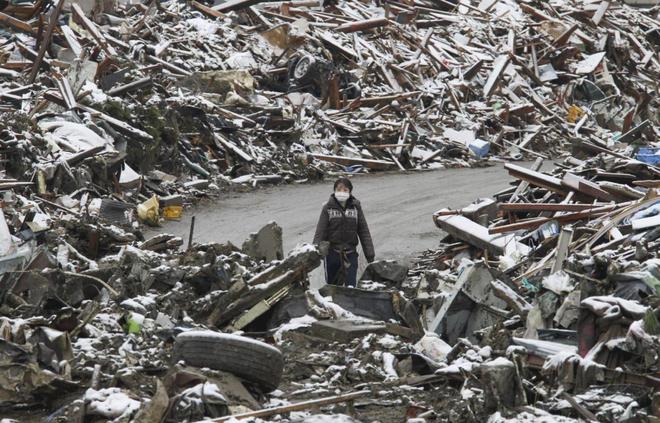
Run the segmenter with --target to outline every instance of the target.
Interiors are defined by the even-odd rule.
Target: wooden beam
[[[620,205],[608,205],[584,211],[545,218],[537,218],[510,224],[493,227],[488,229],[488,233],[492,235],[506,233],[521,230],[528,230],[535,229],[548,222],[553,221],[557,221],[561,224],[571,222],[599,217],[608,212],[620,207]]]
[[[253,6],[262,2],[264,0],[231,0],[212,7],[215,10],[219,12],[225,13],[238,10],[244,9]]]
[[[98,28],[91,20],[87,18],[83,11],[77,3],[72,3],[71,6],[73,12],[78,18],[82,24],[99,46],[103,49],[108,56],[113,57],[117,56],[117,53],[112,46],[109,45],[105,37]]]
[[[240,420],[250,418],[268,417],[274,415],[306,410],[314,408],[318,408],[322,406],[353,401],[357,399],[372,395],[371,390],[364,390],[347,394],[329,397],[315,400],[311,400],[289,405],[275,407],[222,417],[210,420],[199,421],[193,423],[207,423],[211,422],[216,423],[226,422],[232,420]]]
[[[494,236],[490,234],[487,228],[461,215],[445,215],[446,210],[441,210],[433,214],[433,220],[437,227],[448,233],[455,238],[466,242],[475,247],[488,250],[492,254],[498,256],[504,254],[508,248],[515,248],[524,255],[530,253],[530,248],[524,244],[517,242],[513,236]]]
[[[320,154],[310,154],[315,158],[321,160],[340,164],[345,166],[356,165],[363,165],[371,169],[378,170],[387,170],[397,165],[394,162],[379,160],[368,159],[339,156],[328,155]]]
[[[527,181],[529,184],[540,187],[562,194],[566,195],[566,190],[562,185],[561,180],[557,178],[529,169],[514,164],[508,163],[503,166],[507,169],[510,175],[522,180]]]
[[[111,89],[106,92],[107,95],[112,96],[118,96],[130,91],[145,88],[151,86],[152,82],[152,77],[145,77],[131,82]]]
[[[197,10],[210,17],[223,19],[226,15],[212,8],[193,0],[191,3],[192,7]]]
[[[547,211],[556,212],[560,211],[565,212],[571,212],[588,210],[597,208],[603,205],[602,203],[598,205],[590,204],[570,204],[548,203],[502,203],[498,206],[500,210],[511,211],[519,211],[528,212],[526,211],[545,212]]]
[[[597,26],[598,26],[605,15],[607,11],[610,6],[610,1],[602,1],[599,6],[597,10],[591,20]]]
[[[605,201],[610,201],[614,200],[611,194],[601,189],[599,185],[577,175],[570,173],[566,173],[562,179],[561,184],[566,187],[570,188],[571,191],[575,191],[593,198]]]
[[[484,87],[483,95],[488,99],[491,95],[496,87],[504,71],[508,65],[511,57],[507,54],[506,55],[502,55],[495,59],[493,69]]]
[[[250,155],[242,150],[232,142],[226,139],[222,136],[216,133],[217,134],[213,134],[215,140],[221,145],[222,145],[225,150],[231,151],[247,162],[250,163],[254,161],[254,158]]]
[[[36,34],[36,30],[28,23],[1,12],[0,13],[0,26],[7,26],[16,29],[20,31],[25,32],[32,34]]]
[[[33,63],[32,69],[28,78],[28,83],[32,84],[35,80],[45,54],[50,44],[54,28],[58,21],[59,16],[63,8],[65,1],[63,0],[59,0],[55,10],[51,12],[49,23],[45,34],[42,40],[37,57]]]
[[[386,18],[375,18],[359,21],[351,22],[337,26],[335,29],[335,31],[346,33],[358,32],[386,26],[390,24],[390,20]]]

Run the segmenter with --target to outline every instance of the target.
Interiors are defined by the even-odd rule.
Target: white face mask
[[[348,200],[350,196],[350,193],[343,191],[335,191],[335,193],[334,194],[336,199],[340,202],[344,202]]]

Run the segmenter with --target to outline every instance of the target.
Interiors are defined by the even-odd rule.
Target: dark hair
[[[353,186],[350,180],[344,177],[337,179],[334,184],[333,190],[336,190],[338,185],[343,185],[349,189],[349,192],[352,192],[353,188]]]

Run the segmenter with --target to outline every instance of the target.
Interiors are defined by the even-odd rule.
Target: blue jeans
[[[338,252],[332,249],[331,249],[325,259],[325,271],[326,281],[328,284],[339,285],[345,285],[351,287],[355,287],[358,267],[358,253],[354,251],[345,254],[349,265],[342,270],[342,255]]]

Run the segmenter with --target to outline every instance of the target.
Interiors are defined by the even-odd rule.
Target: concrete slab
[[[276,222],[271,221],[257,232],[250,234],[248,239],[245,240],[242,246],[242,251],[246,254],[258,260],[263,260],[268,262],[274,260],[282,260],[284,256],[283,249],[282,228]]]

